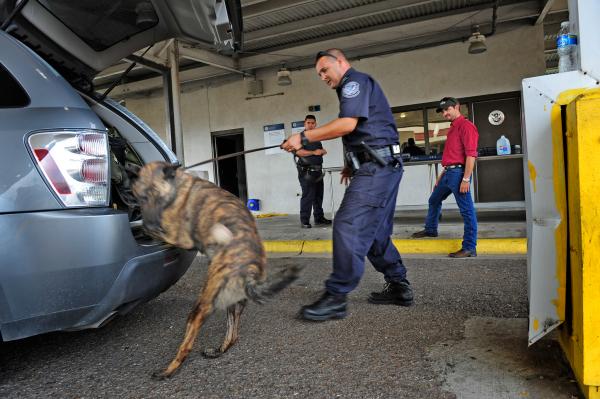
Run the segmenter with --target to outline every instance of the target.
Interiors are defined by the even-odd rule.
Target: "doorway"
[[[246,203],[248,198],[247,189],[245,157],[242,155],[219,161],[214,164],[216,180],[217,185],[233,194]],[[212,132],[212,143],[214,156],[217,157],[234,153],[244,151],[244,134],[243,129],[235,129],[226,131]]]

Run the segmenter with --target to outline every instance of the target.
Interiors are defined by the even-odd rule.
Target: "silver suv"
[[[51,331],[100,327],[115,315],[125,313],[167,289],[183,275],[195,257],[195,252],[179,250],[147,237],[142,230],[139,210],[132,198],[130,188],[131,170],[137,165],[156,160],[178,163],[173,153],[147,125],[120,105],[95,93],[91,83],[95,74],[134,52],[155,42],[175,37],[212,47],[232,48],[239,44],[239,20],[222,30],[223,15],[239,17],[239,1],[114,0],[0,0],[0,22],[5,28],[0,34],[0,155],[0,331],[4,342]],[[220,14],[220,26],[215,26],[215,14]]]

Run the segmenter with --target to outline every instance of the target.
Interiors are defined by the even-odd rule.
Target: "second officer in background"
[[[302,195],[300,203],[300,214],[301,226],[304,228],[311,228],[310,219],[312,209],[315,225],[331,225],[331,220],[325,218],[322,206],[324,189],[322,165],[323,163],[323,156],[328,152],[322,146],[321,142],[317,141],[308,144],[301,149],[296,151],[298,176],[302,191]],[[308,131],[316,128],[316,119],[314,115],[306,115],[304,122],[304,130]]]

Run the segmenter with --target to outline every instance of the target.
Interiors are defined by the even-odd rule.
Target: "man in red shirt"
[[[413,234],[412,238],[434,237],[438,235],[438,222],[443,201],[452,193],[454,196],[464,222],[464,230],[462,247],[459,251],[448,254],[451,258],[476,257],[477,223],[476,214],[470,192],[471,179],[477,155],[478,132],[476,126],[460,114],[460,102],[454,97],[444,97],[440,102],[436,111],[443,114],[444,118],[452,122],[448,133],[442,159],[444,170],[437,180],[436,185],[429,199],[429,207],[424,230]]]

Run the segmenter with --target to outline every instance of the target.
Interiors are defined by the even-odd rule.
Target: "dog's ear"
[[[164,177],[166,180],[171,180],[175,178],[176,172],[176,171],[179,167],[179,165],[167,165],[163,167],[163,171]]]

